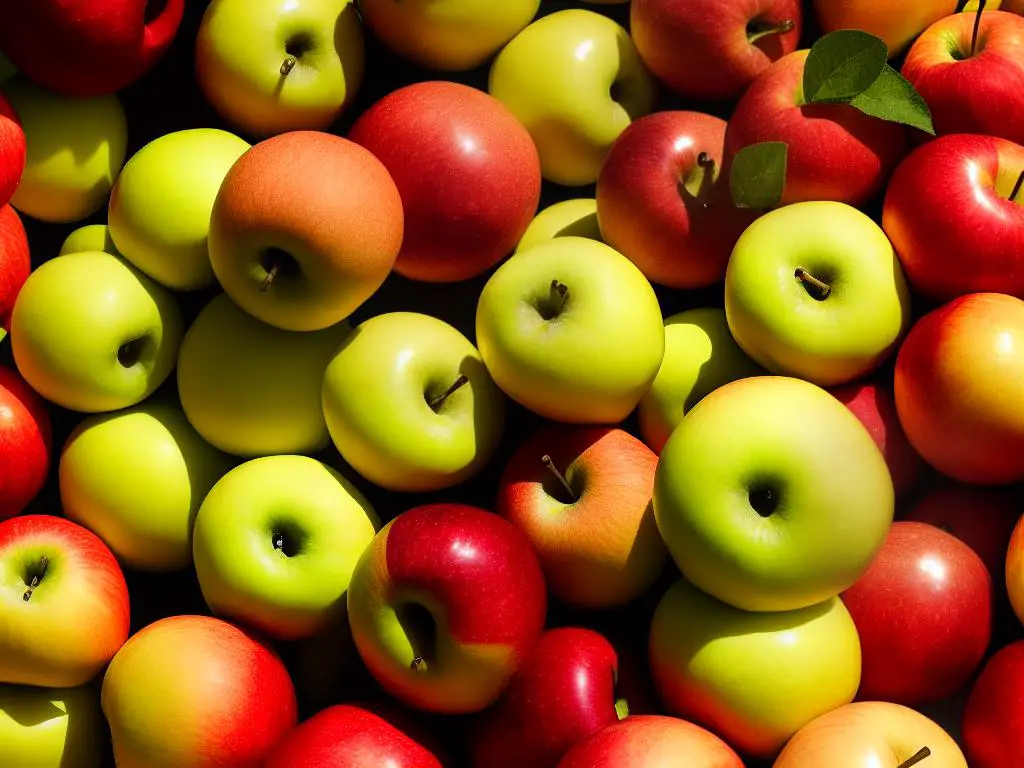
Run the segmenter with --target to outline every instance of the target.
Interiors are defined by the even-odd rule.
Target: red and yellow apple
[[[1005,581],[1011,604],[1019,620],[1024,624],[1024,517],[1020,518],[1013,532],[1007,549],[1005,569]]]
[[[890,58],[902,52],[931,24],[955,12],[959,0],[886,0],[882,3],[875,0],[814,0],[814,8],[823,33],[849,29],[862,30],[881,38],[888,45]]]
[[[12,197],[20,181],[26,162],[26,138],[19,119],[13,107],[7,99],[0,92],[0,207],[6,206]]]
[[[30,275],[31,265],[29,243],[19,215],[11,205],[5,205],[0,208],[0,341],[10,331],[12,315],[15,303],[22,287]]]
[[[52,442],[52,430],[50,418],[44,402],[14,370],[0,366],[0,521],[21,513],[43,488],[49,471]]]

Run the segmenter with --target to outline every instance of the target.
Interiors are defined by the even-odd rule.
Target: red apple
[[[31,271],[31,263],[28,239],[20,218],[11,205],[0,206],[0,342],[10,329],[11,316],[18,294],[28,278]]]
[[[973,687],[965,709],[962,728],[964,749],[971,768],[1015,768],[1024,764],[1024,640],[1013,643],[998,651],[988,662]]]
[[[779,141],[788,144],[787,178],[782,204],[804,201],[829,200],[860,206],[881,191],[891,172],[907,151],[906,136],[903,126],[871,117],[848,105],[801,105],[796,101],[801,91],[804,66],[809,50],[797,50],[774,63],[754,81],[737,104],[726,133],[726,154],[729,159],[743,148],[760,142]]]
[[[754,79],[774,61],[795,50],[800,40],[802,16],[800,0],[633,0],[630,19],[631,32],[641,57],[654,74],[671,89],[683,97],[707,100],[730,100],[739,96]]]
[[[102,95],[122,90],[148,72],[173,41],[183,16],[185,0],[4,0],[0,5],[0,47],[14,65],[31,80],[47,89],[64,95],[81,97]]]
[[[902,68],[902,74],[917,90],[930,108],[936,133],[940,135],[962,133],[1000,137],[1024,145],[1024,18],[1011,13],[994,10],[982,13],[974,47],[976,13],[953,14],[934,23],[920,35],[909,51]],[[922,189],[921,196],[925,198],[931,195]]]
[[[1005,583],[1012,608],[1018,619],[1024,624],[1024,517],[1021,517],[1016,525],[1007,548],[1004,576]]]
[[[44,402],[14,370],[0,366],[0,520],[5,520],[21,513],[43,488],[48,474],[52,441],[51,422]]]
[[[500,516],[479,508],[457,504],[433,504],[413,508],[386,524],[360,558],[352,577],[347,596],[348,614],[356,647],[372,675],[386,691],[413,708],[449,714],[463,714],[482,710],[493,703],[530,654],[545,624],[546,596],[542,572],[526,537]]]
[[[1024,301],[1003,294],[981,293],[960,297],[920,318],[904,341],[897,356],[895,375],[895,398],[901,424],[916,451],[937,470],[961,482],[984,485],[1006,484],[1024,480],[1024,413],[1019,404],[1024,401]]]
[[[420,82],[392,92],[371,106],[354,125],[347,137],[369,149],[387,167],[400,192],[405,214],[405,235],[394,271],[411,279],[432,282],[453,282],[469,279],[489,269],[514,249],[536,213],[540,195],[541,175],[538,152],[527,130],[502,103],[480,90],[457,82]]]
[[[953,134],[925,143],[909,155],[895,170],[886,193],[882,223],[899,256],[907,277],[918,293],[943,302],[967,293],[986,292],[1004,293],[1024,298],[1024,192],[1017,188],[1016,202],[1011,198],[1024,171],[1024,147],[1003,139],[977,135]],[[935,205],[939,196],[943,204]]]
[[[993,579],[979,556],[961,540],[925,522],[894,522],[883,546],[864,575],[841,596],[856,626],[861,641],[862,672],[858,698],[915,706],[951,696],[965,684],[983,660],[992,634]]]
[[[26,162],[26,139],[17,114],[8,100],[0,93],[0,208],[8,204],[19,184]]]
[[[723,280],[728,259],[737,240],[754,216],[733,206],[727,178],[721,175],[726,121],[698,112],[668,111],[649,115],[633,122],[614,142],[597,181],[596,194],[598,220],[603,240],[634,262],[650,281],[675,288],[701,288]]]
[[[663,768],[667,766],[685,766],[689,768],[743,768],[743,763],[739,757],[726,743],[710,732],[698,726],[677,718],[657,715],[639,715],[629,717],[605,728],[574,746],[558,764],[557,768]]]

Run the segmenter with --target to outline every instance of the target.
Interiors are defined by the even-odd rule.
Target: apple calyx
[[[782,34],[787,34],[795,29],[796,25],[795,21],[791,19],[787,19],[775,24],[758,19],[755,19],[747,24],[747,38],[749,43],[752,44],[765,37]]]
[[[439,412],[449,397],[460,388],[469,382],[468,377],[464,374],[460,374],[456,380],[443,392],[437,396],[428,400],[428,405],[435,413]]]
[[[907,760],[900,764],[897,768],[910,768],[920,763],[931,755],[931,751],[928,747],[924,747]]]
[[[1022,171],[1018,178],[1008,199],[1012,202],[1024,204],[1024,200],[1018,201],[1018,197],[1024,187],[1024,171]],[[2,341],[3,336],[0,336],[0,341]]]
[[[818,301],[823,301],[827,299],[831,292],[831,286],[813,275],[807,270],[799,266],[795,271],[794,275],[804,286],[810,296]]]
[[[124,343],[117,349],[117,357],[119,364],[125,368],[132,368],[140,361],[142,351],[146,341],[145,337],[140,337]]]
[[[574,503],[580,500],[573,490],[563,473],[560,472],[549,455],[543,455],[541,461],[548,470],[556,479],[568,495],[569,503]]]
[[[30,602],[35,590],[39,586],[47,571],[49,563],[49,559],[45,556],[41,556],[36,571],[27,582],[27,588],[23,595],[23,601]]]
[[[697,167],[681,181],[681,187],[683,191],[694,199],[705,209],[710,207],[711,191],[715,180],[716,162],[707,152],[701,152],[697,158]]]

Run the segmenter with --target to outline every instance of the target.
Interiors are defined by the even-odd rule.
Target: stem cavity
[[[819,279],[802,267],[798,267],[795,271],[794,276],[803,284],[809,295],[816,300],[823,301],[829,297],[832,289],[829,284]]]
[[[42,580],[45,576],[49,565],[49,559],[45,556],[41,556],[36,573],[32,575],[22,599],[26,602],[30,601],[35,591],[39,586]]]
[[[1017,180],[1010,195],[1009,200],[1016,203],[1019,195],[1024,187],[1024,171],[1022,171]],[[1024,199],[1020,202],[1024,203]]]
[[[573,504],[579,500],[566,478],[558,469],[549,455],[545,455],[540,459],[544,465],[552,475],[556,478],[562,489],[564,489],[569,499]]]
[[[460,374],[456,380],[443,392],[439,395],[427,401],[429,406],[435,413],[439,412],[449,397],[470,381],[465,374]]]

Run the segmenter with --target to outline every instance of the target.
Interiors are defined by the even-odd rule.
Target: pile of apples
[[[874,0],[1,0],[0,30],[0,768],[70,768],[1019,768],[1024,761],[1024,0]]]

